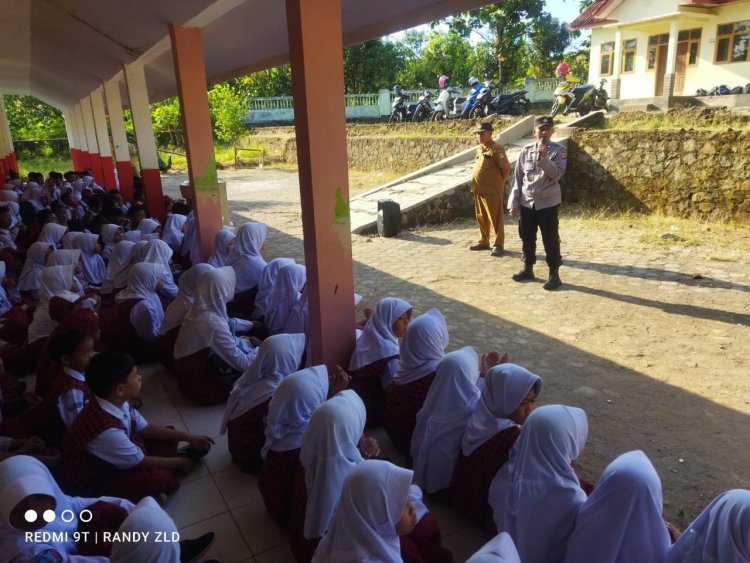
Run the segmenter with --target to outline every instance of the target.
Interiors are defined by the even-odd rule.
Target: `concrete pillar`
[[[71,108],[67,108],[62,111],[65,124],[67,138],[69,145],[69,150],[73,167],[73,169],[78,170],[79,169],[78,160],[78,149],[76,145],[75,119]]]
[[[308,359],[311,364],[325,363],[329,369],[346,364],[355,344],[353,280],[347,160],[345,108],[343,103],[329,103],[340,98],[344,90],[341,0],[285,0],[292,75],[298,167],[300,186],[309,314],[310,353]]]
[[[114,166],[111,149],[109,133],[107,125],[103,94],[103,87],[101,86],[92,92],[89,96],[92,108],[102,170],[103,182],[101,185],[107,189],[113,189],[117,188],[115,179]]]
[[[192,199],[194,203],[197,231],[203,260],[208,260],[213,251],[215,235],[222,227],[222,190],[226,199],[226,190],[224,185],[218,182],[205,72],[205,63],[200,28],[188,28],[172,23],[170,27],[170,35],[186,149]]]
[[[74,111],[76,123],[76,129],[78,136],[78,145],[80,148],[79,161],[80,171],[91,167],[87,138],[85,132],[84,121],[80,102],[74,106]]]
[[[679,20],[673,19],[670,23],[670,34],[668,46],[666,69],[664,78],[663,95],[670,97],[674,95],[674,87],[676,79],[676,60],[679,29]]]
[[[136,64],[124,65],[124,72],[127,86],[138,153],[144,190],[144,198],[147,211],[154,218],[163,221],[166,214],[163,199],[163,194],[152,122],[144,69],[141,65]]]
[[[91,167],[92,174],[97,184],[104,185],[104,179],[100,154],[93,113],[90,97],[87,96],[82,99],[80,103],[82,111]]]
[[[617,28],[615,35],[615,47],[613,65],[613,71],[611,79],[610,90],[611,95],[609,96],[613,99],[619,99],[620,91],[622,67],[622,56],[623,48],[622,31]]]
[[[124,200],[130,202],[134,202],[134,195],[133,172],[123,115],[123,109],[120,92],[120,85],[119,76],[105,83],[104,87],[107,109],[112,136],[112,141],[121,194]]]
[[[0,148],[0,158],[3,161],[0,181],[3,180],[8,171],[12,170],[18,173],[18,165],[12,139],[12,134],[7,117],[3,96],[0,93],[0,135],[3,139],[2,144],[2,148]]]

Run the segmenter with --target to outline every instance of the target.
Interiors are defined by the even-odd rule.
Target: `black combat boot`
[[[561,286],[562,282],[558,274],[559,267],[549,267],[549,277],[547,281],[543,285],[544,290],[553,290]]]
[[[525,262],[524,265],[524,269],[517,273],[512,276],[512,279],[517,282],[535,279],[533,268],[533,264]]]

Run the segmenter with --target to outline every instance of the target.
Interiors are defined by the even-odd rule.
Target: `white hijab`
[[[292,258],[275,258],[266,264],[263,270],[260,281],[258,285],[258,291],[255,298],[255,308],[254,317],[262,317],[267,315],[269,301],[277,280],[279,271],[282,267],[296,263]],[[217,233],[217,254],[219,242]]]
[[[410,452],[414,463],[415,483],[428,493],[433,493],[450,487],[454,466],[460,452],[461,440],[468,420],[480,395],[480,390],[477,386],[479,378],[479,358],[473,347],[464,347],[445,356],[438,365],[436,377],[432,384],[422,407],[417,414],[415,428],[413,433]]]
[[[229,254],[227,247],[230,242],[235,239],[234,233],[226,228],[219,229],[215,236],[215,247],[213,255],[209,259],[208,263],[215,267],[222,267],[226,265]]]
[[[7,313],[13,306],[6,292],[3,282],[6,272],[6,263],[0,260],[0,315]]]
[[[79,235],[84,233],[73,231],[67,231],[63,236],[61,240],[61,245],[63,249],[72,249],[76,248],[75,242]]]
[[[34,182],[28,182],[24,190],[23,195],[24,199],[30,203],[34,208],[37,212],[44,208],[44,204],[40,200],[43,193],[43,189],[38,183]]]
[[[188,218],[185,215],[173,213],[167,216],[162,234],[162,240],[167,243],[174,252],[178,252],[184,235],[182,228]]]
[[[664,559],[664,563],[747,563],[750,559],[750,491],[742,489],[735,489],[724,492],[714,499],[685,531],[671,548]]]
[[[115,300],[118,304],[131,299],[143,299],[150,303],[155,315],[154,322],[154,326],[160,326],[164,316],[164,312],[162,304],[156,291],[157,285],[162,276],[161,265],[143,262],[133,265],[130,269],[127,287],[115,296]]]
[[[67,556],[77,555],[77,549],[73,537],[78,528],[78,516],[82,510],[100,500],[114,503],[129,511],[133,508],[133,504],[126,500],[103,497],[99,499],[67,496],[62,492],[47,468],[37,459],[23,455],[17,455],[0,462],[0,552],[4,561],[35,561],[42,551],[55,548],[67,561]],[[25,532],[10,526],[10,515],[13,509],[27,497],[32,495],[42,495],[53,497],[56,503],[55,513],[58,517],[37,531],[54,533],[59,541],[43,542],[25,541]],[[73,515],[72,522],[64,522],[61,517],[64,510]]]
[[[444,317],[438,309],[433,308],[418,317],[411,322],[400,345],[400,357],[399,366],[393,379],[393,383],[403,385],[413,382],[435,371],[438,364],[442,359],[449,340],[447,325]]]
[[[134,243],[142,241],[142,231],[135,229],[137,230],[125,231],[123,234],[123,240],[129,241]]]
[[[670,546],[670,537],[662,517],[663,502],[661,481],[651,462],[643,452],[639,450],[620,455],[604,471],[596,489],[580,508],[576,517],[575,527],[568,541],[565,563],[587,563],[592,560],[612,563],[661,563]]]
[[[568,539],[573,529],[576,514],[586,496],[570,463],[582,452],[588,433],[586,412],[578,408],[559,405],[548,405],[537,408],[528,416],[518,439],[512,448],[508,462],[500,469],[490,485],[488,502],[493,509],[494,521],[499,531],[507,531],[513,538],[523,563],[561,563],[564,558]]]
[[[131,253],[130,264],[134,264],[142,262],[145,260],[145,256],[148,249],[148,245],[149,241],[145,240],[138,240],[131,249]]]
[[[80,249],[81,253],[80,257],[84,278],[90,285],[100,286],[106,274],[106,267],[101,256],[94,252],[96,246],[99,238],[96,234],[88,233],[79,233],[74,242],[74,247]]]
[[[533,387],[538,398],[541,393],[543,385],[540,377],[517,365],[509,363],[505,363],[492,367],[487,373],[481,395],[468,422],[461,444],[463,456],[469,456],[478,448],[498,433],[509,428],[515,424],[509,417],[519,406]]]
[[[113,543],[110,559],[111,563],[180,563],[180,544],[171,540],[177,532],[177,528],[173,520],[158,504],[153,497],[148,496],[142,499],[118,529],[127,538],[127,533],[140,532],[149,532],[147,541],[140,539],[136,541],[117,541]],[[157,536],[157,532],[161,537],[161,542]]]
[[[505,532],[501,532],[484,545],[481,549],[468,559],[465,563],[521,563],[520,557],[513,541],[509,534]]]
[[[145,252],[143,256],[143,261],[162,265],[163,272],[162,272],[165,282],[161,293],[167,295],[173,299],[179,290],[174,282],[174,278],[170,266],[170,260],[173,254],[172,250],[167,243],[160,239],[156,239],[146,242]]]
[[[272,293],[268,301],[265,320],[266,328],[270,334],[277,334],[284,330],[289,316],[300,297],[306,282],[306,271],[305,266],[294,263],[281,267]]]
[[[381,460],[369,460],[362,462],[349,473],[343,483],[340,500],[328,531],[321,541],[312,559],[312,563],[352,563],[371,562],[402,563],[399,538],[396,528],[410,495],[411,471]]]
[[[247,412],[256,406],[271,398],[281,381],[290,374],[296,372],[299,368],[305,345],[305,337],[301,334],[282,334],[268,337],[262,342],[257,356],[239,379],[235,382],[228,399],[220,430],[223,435],[229,421]]]
[[[233,298],[236,279],[234,271],[230,266],[207,271],[199,279],[193,304],[185,316],[175,344],[174,353],[175,359],[189,356],[204,349],[211,347],[215,334],[223,332],[230,333],[226,308],[226,303]]]
[[[74,269],[74,275],[79,287],[78,292],[78,296],[81,297],[85,294],[85,287],[88,285],[84,277],[83,279],[83,270],[81,266],[81,249],[58,249],[60,250],[55,250],[47,257],[47,266],[68,265],[72,265]],[[75,269],[80,267],[81,269],[80,273],[76,273]]]
[[[214,268],[210,265],[203,263],[194,266],[185,271],[179,279],[178,292],[175,299],[170,303],[165,311],[165,315],[160,330],[160,334],[164,335],[181,324],[193,303],[198,282],[201,276],[206,272]]]
[[[237,230],[233,247],[227,258],[227,265],[232,266],[235,270],[238,282],[236,292],[241,293],[258,285],[264,268],[266,264],[260,253],[266,239],[267,229],[265,224],[251,221],[243,224]]]
[[[144,218],[138,225],[138,230],[141,230],[142,235],[146,235],[154,233],[160,226],[159,222],[153,219],[149,218]]]
[[[372,315],[367,321],[361,336],[357,340],[354,351],[350,360],[349,370],[354,371],[385,358],[399,355],[399,345],[397,337],[393,334],[392,325],[400,316],[413,309],[407,301],[395,298],[384,298],[377,303]]]
[[[328,370],[325,365],[319,365],[287,375],[279,384],[269,403],[265,432],[266,439],[260,455],[265,459],[269,450],[283,452],[299,448],[303,433],[315,409],[326,400],[329,387]]]
[[[191,210],[188,215],[185,225],[185,235],[182,242],[180,250],[180,254],[189,256],[191,263],[196,264],[201,262],[201,251],[198,239],[196,235],[196,229],[195,212]]]
[[[306,539],[321,537],[325,534],[340,498],[343,481],[352,469],[363,460],[357,446],[364,430],[366,419],[365,405],[355,391],[347,390],[339,393],[316,409],[303,435],[301,443],[300,460],[304,468],[306,488],[308,494],[303,534]]]
[[[43,242],[51,244],[58,248],[63,237],[66,233],[69,227],[56,223],[46,223],[43,228],[36,242]]]
[[[131,253],[135,243],[127,240],[123,240],[116,244],[114,249],[111,253],[104,280],[102,284],[101,292],[104,294],[111,293],[116,288],[120,288],[126,285],[128,268],[132,259]]]
[[[105,261],[108,260],[117,243],[114,242],[114,237],[118,231],[122,232],[124,230],[119,225],[113,224],[105,224],[101,226],[100,232],[102,240],[105,245],[102,251],[102,257]]]
[[[25,262],[18,281],[17,287],[19,291],[31,291],[40,289],[41,279],[41,275],[45,268],[46,253],[54,247],[48,242],[35,242],[28,249]]]

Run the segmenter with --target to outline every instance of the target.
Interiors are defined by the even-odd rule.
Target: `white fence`
[[[250,125],[273,123],[290,123],[294,121],[293,97],[252,98],[249,102],[249,111],[245,118],[245,124]],[[394,97],[393,93],[382,88],[377,94],[357,94],[345,95],[346,119],[376,119],[390,115],[391,107]],[[546,78],[544,79],[526,79],[524,83],[502,88],[501,92],[514,92],[522,89],[527,91],[527,98],[533,103],[553,102],[554,98],[553,92],[558,82],[557,78]],[[403,90],[415,103],[425,90]],[[464,95],[468,94],[468,88],[457,87]],[[438,90],[431,90],[433,94],[433,102],[438,94]]]

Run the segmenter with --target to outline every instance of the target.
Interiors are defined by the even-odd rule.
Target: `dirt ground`
[[[655,464],[663,482],[666,518],[684,526],[720,492],[732,488],[750,488],[750,261],[750,228],[637,217],[582,216],[579,209],[566,209],[561,222],[564,286],[556,292],[543,291],[541,282],[515,283],[509,277],[520,268],[520,244],[515,223],[506,218],[506,255],[501,258],[466,250],[478,233],[472,220],[406,231],[394,238],[352,236],[355,290],[365,297],[361,306],[371,306],[386,295],[408,299],[417,314],[436,306],[446,315],[450,333],[449,351],[468,344],[482,350],[510,351],[512,360],[543,376],[545,385],[539,403],[561,403],[582,407],[590,417],[588,445],[576,464],[583,476],[596,481],[606,465],[621,452],[642,448]],[[294,170],[267,170],[226,172],[232,209],[239,223],[248,218],[265,222],[270,228],[264,257],[289,256],[303,261],[297,176]],[[541,279],[547,273],[540,241],[536,273]],[[175,174],[168,183],[176,185],[183,177]]]

